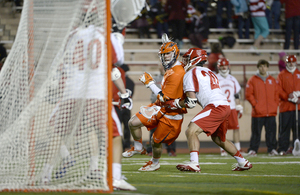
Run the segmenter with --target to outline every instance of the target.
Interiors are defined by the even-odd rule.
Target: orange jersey
[[[181,62],[177,61],[175,65],[171,68],[165,72],[163,80],[161,85],[161,89],[163,94],[168,97],[172,100],[179,98],[184,99],[186,97],[183,91],[183,78],[185,74],[185,71]],[[169,109],[166,107],[164,107],[164,103],[157,101],[156,100],[156,104],[162,107],[161,111],[166,114],[171,115],[182,114],[187,113],[186,108],[179,109],[173,110]]]

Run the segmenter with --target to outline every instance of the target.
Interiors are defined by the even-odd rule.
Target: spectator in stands
[[[250,18],[247,0],[231,0],[231,2],[234,6],[235,15],[238,16],[238,35],[239,39],[244,39],[242,38],[249,39],[249,38]],[[243,33],[243,28],[245,32],[246,33]],[[244,34],[244,36],[242,35]]]
[[[254,45],[249,49],[254,50],[256,50],[260,45],[263,39],[267,37],[269,34],[269,28],[266,16],[265,15],[265,11],[266,7],[265,2],[264,0],[249,0],[250,6],[251,17],[254,28]]]
[[[300,11],[299,13],[300,7],[300,1],[298,0],[280,0],[282,4],[285,4],[285,40],[284,49],[289,49],[290,47],[290,42],[292,31],[293,31],[294,48],[295,50],[299,48],[299,35],[300,29],[299,31],[300,25]]]
[[[285,58],[286,53],[284,52],[280,52],[279,54],[278,52],[279,58],[278,65],[279,69],[280,73],[281,71],[286,69]]]
[[[187,14],[187,1],[185,0],[175,0],[177,1],[171,0],[167,0],[167,2],[165,6],[165,11],[168,15],[169,16],[168,18],[169,24],[172,30],[172,35],[175,40],[178,44],[179,49],[181,49],[183,45],[183,41],[182,40],[184,35],[185,27],[185,18]]]
[[[194,7],[203,7],[204,8],[204,12],[207,13],[207,11],[209,0],[191,0],[193,4]]]
[[[141,15],[139,16],[138,17],[134,22],[139,31],[139,38],[151,38],[150,33],[150,24],[152,23],[152,19],[150,18],[149,13],[146,7],[145,6],[141,12]]]
[[[157,38],[161,39],[162,34],[164,33],[169,34],[168,27],[167,19],[168,17],[167,13],[165,13],[164,7],[166,3],[166,0],[157,0],[159,1],[150,8],[150,13],[149,13],[153,21],[153,25],[155,26],[157,33]]]
[[[159,0],[150,0],[150,5],[151,7],[155,5],[157,3],[158,3]]]
[[[211,52],[208,56],[208,68],[215,73],[218,73],[217,63],[220,58],[225,58],[225,56],[223,52],[222,53],[222,48],[220,43],[216,42],[218,43],[213,43],[211,47]]]
[[[295,55],[290,55],[286,57],[286,69],[280,72],[277,79],[278,79],[280,91],[279,96],[280,94],[279,118],[279,130],[278,141],[279,145],[278,150],[279,154],[282,155],[291,154],[292,150],[292,147],[290,147],[290,133],[292,129],[293,135],[293,140],[292,145],[296,138],[296,130],[300,131],[296,127],[296,104],[299,104],[300,88],[300,72],[297,67],[297,59]],[[300,109],[298,105],[298,110]]]
[[[233,28],[232,19],[232,5],[230,1],[231,0],[218,0],[217,3],[217,9],[216,18],[217,28],[224,28],[224,26],[222,24],[223,20],[222,17],[223,11],[223,7],[227,8],[226,9],[227,23],[225,27],[226,28]]]
[[[196,12],[193,14],[192,19],[192,30],[190,34],[189,33],[189,38],[192,44],[202,49],[203,48],[202,45],[203,40],[204,40],[208,39],[209,33],[209,23],[207,15],[204,11],[204,8],[202,7],[196,7]]]
[[[3,61],[1,60],[7,57],[7,51],[3,44],[0,44],[0,61]]]
[[[246,98],[252,106],[251,131],[250,147],[247,155],[256,156],[259,148],[261,136],[262,127],[265,126],[265,131],[266,143],[268,150],[270,156],[278,155],[276,150],[277,146],[276,133],[276,118],[279,99],[278,91],[279,89],[277,82],[267,71],[269,66],[269,62],[265,60],[259,60],[257,64],[258,73],[250,78],[247,83],[246,88]]]
[[[281,7],[281,3],[280,0],[271,0],[273,1],[269,9],[270,11],[269,16],[266,11],[266,13],[269,26],[270,29],[281,29],[279,22],[280,22]]]
[[[271,23],[270,25],[271,21],[271,16],[272,18],[271,13],[271,8],[273,1],[274,0],[265,0],[266,10],[265,8],[265,13],[268,23],[270,29],[271,27]]]
[[[187,14],[185,20],[186,24],[185,22],[186,30],[184,32],[184,37],[188,37],[191,32],[193,31],[192,18],[193,16],[196,12],[196,8],[193,6],[191,1],[189,0],[187,0],[188,4]]]
[[[157,83],[155,83],[157,87],[161,88],[161,83],[164,77],[165,71],[162,65],[160,63],[158,66],[159,71],[159,75],[153,78],[156,82]],[[165,144],[167,151],[168,155],[171,156],[177,156],[176,153],[176,141],[174,141],[171,145]],[[152,93],[150,98],[151,102],[152,103],[153,103],[157,100],[157,96],[153,93]],[[149,142],[151,143],[152,136],[157,127],[150,130],[150,135]],[[148,156],[152,156],[152,147],[151,145],[147,148]]]

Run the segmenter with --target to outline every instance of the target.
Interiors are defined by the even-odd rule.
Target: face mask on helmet
[[[286,57],[286,68],[289,72],[293,73],[295,71],[297,63],[297,59],[295,55],[290,55]]]
[[[190,67],[194,65],[199,66],[203,66],[203,65],[207,60],[207,55],[206,51],[198,48],[190,48],[183,56],[182,61],[184,64],[184,69],[187,71]]]
[[[218,60],[218,64],[217,64],[219,72],[221,75],[221,76],[226,77],[227,77],[228,73],[229,75],[230,70],[230,66],[229,62],[226,58],[222,58]]]
[[[179,50],[176,43],[169,41],[171,42],[163,43],[159,51],[159,56],[163,66],[165,70],[170,69],[175,63],[176,62],[179,55]]]

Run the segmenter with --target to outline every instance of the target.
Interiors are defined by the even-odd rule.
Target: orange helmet
[[[185,70],[187,71],[189,67],[193,66],[194,65],[199,66],[203,66],[203,65],[207,60],[207,52],[205,50],[198,48],[190,48],[183,56],[183,61]]]
[[[288,55],[286,58],[286,67],[287,71],[291,72],[292,73],[295,71],[297,62],[297,59],[295,55]]]
[[[169,41],[170,42],[163,43],[160,48],[159,52],[159,56],[163,66],[165,70],[166,70],[172,67],[175,63],[176,62],[179,55],[179,50],[177,44],[175,42]],[[166,54],[170,54],[172,56],[166,56]]]
[[[221,76],[225,77],[229,74],[230,70],[230,67],[229,60],[225,58],[220,58],[217,63],[217,65],[219,72],[221,75]],[[228,68],[226,70],[221,67],[223,66],[227,66]]]

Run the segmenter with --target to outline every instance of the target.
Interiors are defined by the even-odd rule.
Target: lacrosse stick
[[[292,153],[294,156],[299,156],[300,154],[300,142],[298,138],[298,104],[296,104],[296,139],[294,143],[294,147]]]
[[[141,13],[140,13],[144,7],[148,8],[148,7],[145,0],[112,0],[111,7],[111,13],[116,22],[117,26],[119,29],[123,29],[128,24],[132,21],[139,15],[141,15]]]

